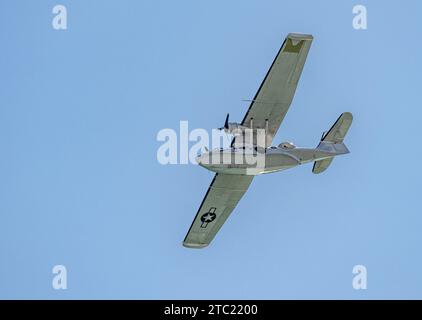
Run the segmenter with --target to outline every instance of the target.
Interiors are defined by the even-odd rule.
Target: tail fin
[[[324,133],[324,134],[321,139],[321,141],[325,141],[333,143],[342,143],[344,138],[348,131],[351,125],[353,118],[352,114],[349,112],[343,112],[333,125],[328,132]]]
[[[325,132],[322,137],[320,143],[317,148],[317,150],[332,152],[336,155],[348,153],[349,151],[343,142],[344,138],[348,131],[351,125],[353,118],[352,114],[348,112],[343,112],[333,125],[328,132]],[[315,174],[321,173],[327,169],[331,163],[334,157],[328,157],[328,158],[320,160],[314,162],[314,164],[312,172]]]

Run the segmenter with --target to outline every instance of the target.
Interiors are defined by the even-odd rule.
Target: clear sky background
[[[422,234],[420,141],[421,111],[422,2],[418,1],[185,1],[5,1],[0,1],[0,298],[49,298],[188,299],[381,298],[422,298]],[[343,110],[354,113],[354,122],[345,141],[352,153],[335,159],[328,171],[313,176],[311,164],[275,174],[258,176],[212,244],[204,250],[185,249],[181,244],[214,174],[196,165],[160,165],[156,159],[158,131],[164,128],[178,129],[180,120],[188,120],[190,129],[220,127],[229,111],[233,120],[241,121],[249,105],[241,99],[252,99],[286,35],[290,32],[312,33],[315,38],[292,105],[274,141],[291,141],[300,146],[316,146],[323,131],[328,129]],[[68,267],[68,289],[59,291],[52,289],[52,267],[60,263]],[[368,30],[352,29],[352,7],[358,3],[368,6]],[[52,29],[52,9],[58,3],[68,7],[68,31]],[[367,266],[368,289],[359,291],[352,289],[352,268],[359,263]]]

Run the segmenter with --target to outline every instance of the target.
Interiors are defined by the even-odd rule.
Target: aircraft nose
[[[209,154],[207,153],[203,153],[205,154],[202,154],[196,157],[195,159],[198,164],[202,166],[206,165],[210,162],[208,161],[209,157]]]

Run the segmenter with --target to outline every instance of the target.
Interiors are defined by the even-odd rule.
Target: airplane
[[[249,107],[241,123],[230,123],[228,114],[224,126],[219,129],[235,136],[230,147],[211,150],[206,150],[195,159],[199,165],[216,173],[211,183],[183,242],[183,246],[190,248],[203,248],[209,245],[249,187],[255,176],[289,169],[310,162],[314,163],[312,173],[318,174],[326,170],[331,163],[334,157],[350,153],[343,141],[351,125],[353,118],[351,113],[347,112],[342,113],[329,130],[323,133],[317,148],[304,148],[296,147],[292,142],[284,142],[272,147],[272,141],[290,106],[313,39],[313,35],[290,33],[285,39],[270,68]]]

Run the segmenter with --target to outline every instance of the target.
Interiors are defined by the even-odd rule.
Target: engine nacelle
[[[228,123],[224,128],[223,126],[224,131],[229,134],[233,134],[236,135],[240,134],[246,130],[250,130],[250,128],[242,125],[238,123]]]
[[[250,129],[251,128],[247,127],[235,122],[229,122],[229,114],[227,114],[224,125],[223,127],[219,128],[219,130],[224,130],[226,133],[235,135],[239,135],[241,134],[248,129]]]

